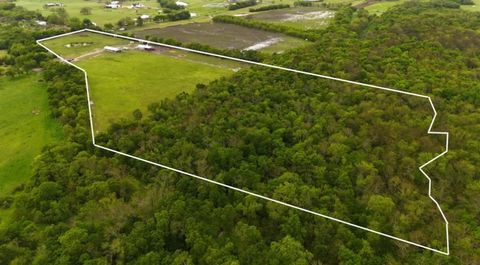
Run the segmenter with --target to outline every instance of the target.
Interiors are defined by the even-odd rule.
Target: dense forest
[[[0,264],[350,264],[480,264],[480,171],[475,165],[480,164],[480,86],[480,14],[465,12],[435,3],[406,3],[376,17],[348,7],[339,10],[332,24],[317,35],[315,44],[263,60],[273,64],[430,95],[439,113],[434,129],[451,132],[450,153],[426,169],[434,182],[434,195],[441,205],[450,222],[451,256],[440,255],[229,190],[94,148],[90,139],[87,106],[83,76],[78,70],[53,60],[34,46],[34,39],[55,33],[40,31],[27,32],[15,21],[10,28],[27,36],[18,40],[10,36],[5,27],[0,33],[8,40],[1,43],[10,53],[29,54],[37,60],[18,69],[18,75],[41,64],[54,116],[62,123],[67,139],[64,143],[46,147],[36,160],[30,181],[18,189],[11,204],[14,219],[0,229]],[[195,92],[151,105],[148,113],[135,113],[131,118],[111,125],[109,132],[96,136],[100,144],[294,204],[441,249],[445,247],[443,221],[427,196],[427,182],[417,168],[444,149],[444,138],[426,134],[433,114],[428,101],[261,67],[253,67],[209,84],[198,84]],[[31,49],[12,49],[20,44]]]

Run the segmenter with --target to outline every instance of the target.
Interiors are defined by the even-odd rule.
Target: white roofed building
[[[156,49],[152,46],[148,44],[139,44],[137,47],[137,49],[142,50],[144,50],[151,51]]]
[[[188,4],[184,2],[180,1],[176,1],[175,3],[177,6],[181,6],[185,7],[189,5]]]
[[[118,53],[122,51],[122,49],[116,47],[110,46],[105,46],[104,49],[106,51],[114,53]]]

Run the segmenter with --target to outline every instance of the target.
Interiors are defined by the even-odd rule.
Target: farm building
[[[144,50],[151,51],[156,49],[152,46],[148,44],[139,44],[137,47],[137,49],[142,50]]]
[[[132,9],[145,8],[145,5],[141,3],[133,3],[133,4],[128,7],[128,8]]]
[[[177,6],[181,6],[184,7],[188,6],[188,4],[184,2],[180,1],[176,1],[175,3]]]
[[[43,6],[47,8],[50,7],[62,7],[65,5],[62,3],[47,3]]]
[[[46,21],[36,20],[35,23],[40,26],[47,26],[47,22]]]
[[[110,46],[105,46],[104,49],[106,51],[114,53],[118,53],[122,51],[122,49],[116,47]]]
[[[118,1],[112,1],[104,6],[106,7],[104,8],[116,9],[121,7],[120,2]]]

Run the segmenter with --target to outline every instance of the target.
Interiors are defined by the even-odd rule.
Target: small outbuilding
[[[122,49],[116,47],[110,46],[105,46],[104,49],[104,51],[115,53],[118,53],[122,51]]]
[[[52,7],[62,7],[65,5],[62,3],[54,2],[56,3],[47,3],[43,6],[47,8]]]
[[[36,20],[35,23],[40,26],[47,26],[47,22],[46,21]]]
[[[128,7],[128,8],[133,9],[145,8],[145,5],[141,3],[133,3],[133,4]]]
[[[112,1],[104,6],[106,7],[104,8],[116,9],[121,7],[121,5],[119,1]]]
[[[177,1],[174,3],[178,6],[186,7],[189,5],[186,3],[181,1]]]
[[[139,44],[137,47],[137,49],[141,50],[152,51],[156,49],[152,46],[148,44]]]

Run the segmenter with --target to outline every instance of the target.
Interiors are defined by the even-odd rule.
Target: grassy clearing
[[[124,117],[131,117],[131,113],[137,108],[145,113],[149,104],[160,101],[165,98],[171,98],[182,92],[191,92],[195,87],[197,83],[208,83],[216,79],[233,73],[232,62],[227,66],[223,60],[174,50],[167,50],[155,54],[138,51],[129,51],[119,54],[104,53],[98,56],[76,63],[88,72],[93,102],[95,131],[104,131],[110,123]]]
[[[475,5],[462,5],[461,7],[463,10],[476,12],[480,12],[480,0],[473,0],[474,4]]]
[[[76,57],[95,50],[97,49],[101,49],[105,46],[110,45],[122,45],[130,43],[128,40],[106,36],[89,32],[80,33],[43,42],[47,46],[65,58],[72,59]],[[70,47],[66,46],[70,44]],[[71,45],[72,44],[78,44],[76,45]]]
[[[87,18],[101,26],[107,23],[115,23],[122,18],[127,17],[135,18],[143,14],[154,15],[158,14],[158,10],[159,6],[157,2],[153,0],[127,1],[123,3],[124,8],[114,9],[105,9],[104,7],[105,1],[83,0],[70,0],[66,1],[57,1],[65,4],[64,8],[68,13],[70,17],[77,17],[81,19]],[[16,4],[24,7],[30,10],[35,10],[40,12],[46,16],[52,13],[52,8],[44,8],[45,3],[52,2],[45,0],[17,0]],[[147,8],[135,10],[126,8],[129,4],[136,2],[143,3]],[[90,15],[81,15],[80,10],[84,7],[90,7],[92,10]]]
[[[392,7],[397,5],[402,4],[406,1],[404,0],[399,0],[395,1],[382,1],[365,7],[366,10],[371,14],[381,14],[385,12]]]
[[[77,17],[81,19],[87,18],[101,26],[107,23],[115,23],[122,18],[128,17],[135,18],[144,14],[154,16],[159,13],[160,5],[154,0],[126,1],[122,2],[124,7],[117,9],[105,9],[104,5],[106,1],[84,0],[69,0],[67,1],[59,1],[65,4],[64,7],[70,17]],[[248,12],[248,8],[231,11],[227,10],[226,5],[226,1],[196,0],[185,0],[189,5],[187,9],[196,15],[192,20],[197,22],[203,21],[211,16],[223,14],[235,14]],[[52,9],[44,8],[45,3],[52,2],[45,0],[17,0],[16,4],[24,7],[30,10],[35,10],[40,12],[46,16],[52,13]],[[145,4],[146,8],[136,10],[125,8],[132,3],[139,3]],[[81,15],[80,10],[84,7],[90,7],[92,11],[90,15]],[[266,1],[261,5],[266,5],[274,3],[274,1]],[[287,0],[285,3],[293,4],[294,0]],[[158,25],[154,23],[148,23],[145,25]],[[183,22],[174,22],[175,25]]]
[[[174,39],[184,43],[190,43],[195,42],[205,44],[222,49],[244,49],[258,43],[273,39],[282,39],[278,42],[265,48],[264,51],[273,52],[280,52],[309,43],[300,39],[287,36],[283,34],[248,28],[236,25],[220,23],[214,23],[208,22],[206,23],[194,23],[163,28],[150,29],[137,32],[136,36],[142,38],[146,36],[154,36]]]
[[[39,154],[42,147],[62,139],[62,131],[60,125],[50,117],[46,88],[39,82],[39,75],[33,75],[25,78],[12,80],[4,78],[0,78],[0,113],[3,113],[0,117],[0,151],[0,191],[0,195],[5,195],[28,178],[31,170],[31,164],[35,156]]]

